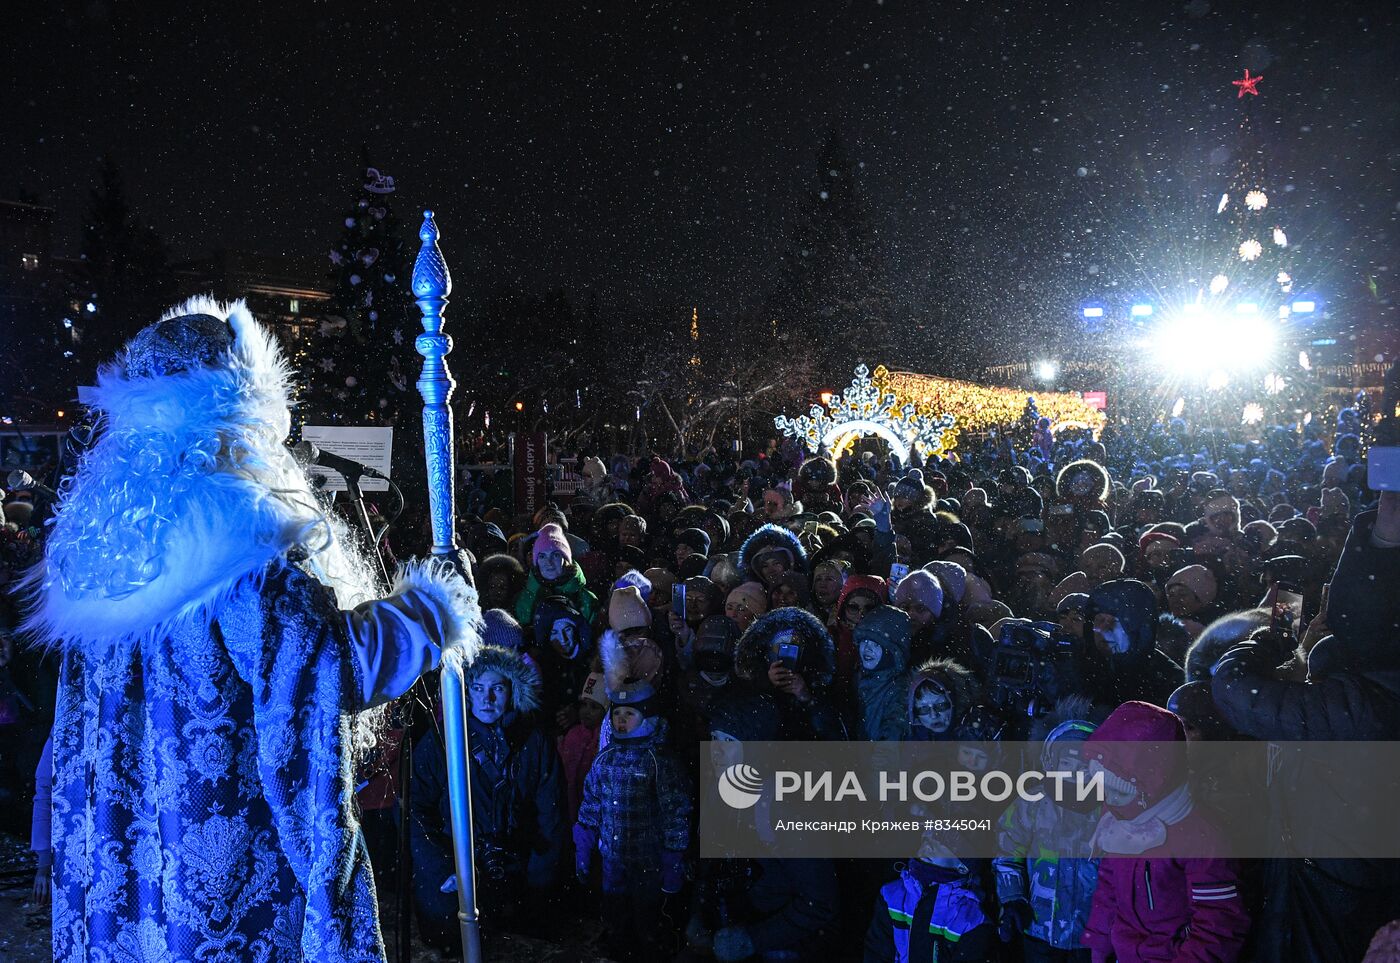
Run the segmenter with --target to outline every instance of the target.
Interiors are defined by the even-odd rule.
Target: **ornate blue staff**
[[[454,504],[455,478],[453,415],[449,404],[455,385],[444,359],[452,349],[452,339],[442,332],[444,310],[451,290],[451,278],[437,242],[439,235],[431,210],[426,210],[419,234],[422,243],[414,265],[411,284],[425,332],[415,339],[415,348],[425,359],[417,385],[424,402],[423,425],[434,556],[456,556]],[[450,656],[444,658],[440,675],[455,867],[458,884],[459,920],[464,963],[478,963],[482,960],[476,900],[468,738],[462,661]]]

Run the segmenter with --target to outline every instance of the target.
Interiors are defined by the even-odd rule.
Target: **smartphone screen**
[[[1373,491],[1400,491],[1400,446],[1384,446],[1376,445],[1371,447],[1367,453],[1367,485]]]
[[[682,583],[673,584],[671,598],[671,610],[683,619],[685,616],[685,600],[686,598],[685,585]]]
[[[1275,583],[1271,622],[1274,627],[1296,635],[1301,621],[1303,601],[1303,596],[1296,588],[1285,583]]]
[[[783,630],[776,633],[770,644],[770,656],[772,660],[781,662],[790,669],[795,669],[799,652],[799,648],[795,640],[796,633],[792,630]]]
[[[902,579],[908,575],[909,569],[908,565],[901,563],[892,563],[888,581],[888,590],[892,596],[894,589]]]

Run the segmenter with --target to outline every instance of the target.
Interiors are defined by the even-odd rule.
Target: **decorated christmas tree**
[[[1216,271],[1209,282],[1209,294],[1237,307],[1253,305],[1260,314],[1272,314],[1285,322],[1290,316],[1294,290],[1289,239],[1280,217],[1279,200],[1283,191],[1273,190],[1266,171],[1267,152],[1256,130],[1253,107],[1263,76],[1251,76],[1247,69],[1243,79],[1232,81],[1238,92],[1235,99],[1239,117],[1234,173],[1215,202],[1217,216],[1226,221]]]
[[[1260,135],[1255,115],[1263,77],[1244,69],[1244,77],[1231,81],[1236,93],[1232,100],[1238,112],[1237,161],[1231,178],[1215,201],[1216,215],[1223,223],[1216,270],[1204,295],[1242,324],[1254,324],[1257,337],[1276,342],[1273,363],[1240,386],[1237,401],[1244,401],[1240,422],[1247,425],[1290,420],[1289,413],[1315,411],[1322,403],[1321,386],[1311,374],[1307,351],[1295,353],[1306,340],[1306,332],[1316,306],[1299,285],[1294,258],[1297,247],[1289,238],[1283,218],[1285,189],[1278,189],[1268,169],[1268,150]]]
[[[343,217],[339,239],[329,252],[333,296],[308,350],[307,392],[300,408],[301,423],[360,425],[394,425],[413,420],[415,399],[412,302],[409,286],[411,270],[410,254],[391,204],[395,179],[367,165],[360,190]]]

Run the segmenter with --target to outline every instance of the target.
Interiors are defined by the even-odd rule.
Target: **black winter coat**
[[[1400,630],[1394,622],[1400,590],[1400,548],[1380,549],[1370,544],[1374,512],[1357,517],[1333,578],[1327,619],[1334,635],[1317,644],[1309,658],[1310,682],[1277,680],[1274,670],[1286,655],[1267,643],[1244,643],[1230,650],[1219,662],[1212,684],[1213,697],[1225,718],[1237,731],[1262,740],[1311,742],[1400,740]],[[1265,866],[1265,911],[1258,927],[1260,961],[1360,960],[1375,929],[1400,915],[1400,861],[1357,859],[1276,860]],[[1270,794],[1270,819],[1276,829],[1301,842],[1325,843],[1331,823],[1293,814],[1288,807],[1299,796],[1288,791],[1291,784],[1327,785],[1341,798],[1356,801],[1376,794],[1374,774],[1336,763],[1325,745],[1299,756],[1286,756],[1290,763],[1274,778],[1281,785]]]
[[[563,847],[563,785],[559,758],[553,743],[538,726],[520,718],[504,726],[485,726],[469,715],[468,721],[472,752],[471,775],[471,803],[478,875],[486,880],[496,873],[534,888],[546,888],[554,882]],[[415,747],[411,798],[412,832],[450,857],[452,847],[446,752],[438,732],[429,730]]]
[[[1183,668],[1167,655],[1154,647],[1142,654],[1130,653],[1126,656],[1103,657],[1090,642],[1078,648],[1073,668],[1082,685],[1081,693],[1096,707],[1110,712],[1126,701],[1142,701],[1164,707],[1173,691],[1182,684]]]

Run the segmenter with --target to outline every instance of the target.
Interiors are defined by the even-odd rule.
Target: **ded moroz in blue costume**
[[[398,573],[388,597],[379,598],[368,569],[345,548],[343,526],[322,510],[287,447],[289,372],[275,342],[242,305],[194,299],[141,332],[99,376],[94,405],[103,427],[63,495],[43,562],[27,577],[33,600],[28,627],[61,652],[61,676],[53,740],[53,950],[55,959],[148,959],[372,961],[384,959],[372,876],[353,807],[353,756],[375,727],[377,707],[403,693],[451,647],[474,648],[480,632],[475,590],[444,560],[408,564]]]

